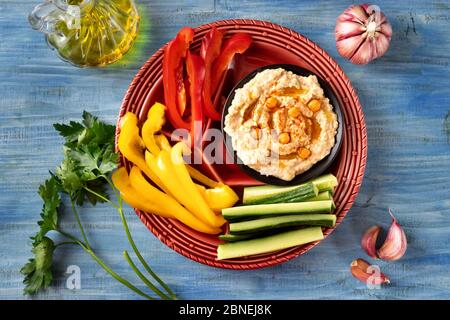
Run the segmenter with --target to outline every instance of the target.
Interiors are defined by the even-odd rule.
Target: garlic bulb
[[[389,47],[392,33],[392,28],[383,12],[375,5],[363,4],[361,5],[355,5],[351,6],[347,9],[338,17],[335,30],[336,46],[340,55],[348,59],[355,64],[365,64],[385,54]]]

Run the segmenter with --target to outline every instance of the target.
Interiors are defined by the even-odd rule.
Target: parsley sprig
[[[88,112],[84,112],[80,123],[72,121],[68,124],[55,124],[54,127],[65,140],[63,149],[64,159],[54,172],[50,172],[50,177],[39,188],[38,192],[43,202],[41,213],[41,220],[38,221],[39,229],[35,235],[31,237],[33,258],[29,260],[21,270],[24,277],[24,293],[29,294],[34,294],[50,286],[53,278],[52,270],[53,254],[58,247],[71,244],[79,246],[86,252],[108,273],[118,281],[141,296],[151,300],[156,298],[143,292],[110,268],[95,252],[91,246],[76,207],[88,202],[94,205],[101,203],[107,203],[113,206],[119,214],[128,240],[136,256],[148,274],[160,285],[161,289],[156,285],[141,272],[131,258],[127,251],[123,252],[124,258],[142,282],[158,296],[163,299],[177,299],[172,291],[153,271],[138,250],[129,230],[123,208],[123,201],[119,192],[110,180],[111,173],[118,167],[118,157],[114,149],[114,143],[115,127],[101,121]],[[58,222],[62,201],[61,194],[66,194],[70,200],[72,212],[78,224],[82,239],[61,229]],[[68,240],[57,244],[47,235],[51,231],[56,231]],[[117,202],[112,201],[108,194],[108,189],[113,190]]]

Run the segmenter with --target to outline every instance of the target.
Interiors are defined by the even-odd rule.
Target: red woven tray
[[[226,32],[226,36],[236,33],[243,32],[251,34],[254,40],[250,49],[236,61],[234,78],[238,80],[254,69],[264,65],[285,63],[299,65],[312,71],[330,84],[340,102],[345,121],[341,150],[330,171],[337,176],[339,183],[335,195],[337,221],[335,228],[324,228],[324,235],[327,236],[339,225],[354,202],[362,182],[367,156],[367,141],[364,117],[357,95],[348,78],[334,60],[321,48],[305,37],[291,30],[272,23],[253,20],[225,20],[203,25],[195,29],[195,36],[192,48],[198,49],[202,38],[213,25]],[[154,235],[173,250],[195,261],[214,267],[233,269],[256,269],[275,265],[292,259],[306,252],[320,242],[316,242],[267,254],[229,260],[216,260],[216,251],[219,241],[217,237],[199,233],[176,221],[136,210],[137,215]],[[163,101],[162,70],[162,60],[164,47],[162,47],[145,63],[134,78],[124,98],[118,119],[128,111],[136,113],[141,123],[145,120],[149,108],[156,101]],[[236,184],[238,180],[217,165],[217,172],[223,175],[224,180]],[[239,181],[246,181],[245,175],[239,174]],[[125,165],[129,166],[128,162],[124,161]]]

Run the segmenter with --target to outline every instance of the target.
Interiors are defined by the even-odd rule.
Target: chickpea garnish
[[[290,134],[286,132],[284,132],[279,135],[279,142],[282,144],[286,144],[290,142]]]
[[[266,103],[265,101],[266,106],[270,109],[276,108],[278,105],[278,101],[277,99],[273,97],[269,97],[268,99],[267,97]]]
[[[297,107],[291,107],[288,111],[288,115],[293,118],[297,118],[301,113],[300,109]]]
[[[300,157],[301,158],[305,160],[306,159],[311,155],[311,151],[309,149],[305,148],[300,148],[298,152],[298,153]]]
[[[317,99],[313,99],[309,101],[307,106],[311,111],[316,112],[320,110],[321,106],[321,101]]]

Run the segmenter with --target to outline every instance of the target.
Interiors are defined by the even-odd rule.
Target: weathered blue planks
[[[155,50],[175,35],[180,27],[231,18],[253,18],[272,21],[294,29],[317,43],[339,62],[357,89],[364,109],[368,129],[369,153],[366,176],[357,202],[339,228],[319,246],[300,258],[270,269],[245,272],[214,269],[193,262],[173,252],[153,237],[129,209],[127,216],[134,236],[144,255],[160,276],[168,282],[182,298],[262,299],[266,298],[305,299],[394,299],[417,298],[450,299],[450,131],[444,120],[450,111],[450,1],[377,1],[393,25],[394,34],[390,50],[384,57],[366,66],[355,66],[341,59],[336,52],[333,32],[336,18],[352,1],[244,1],[240,0],[166,1],[141,1],[139,6],[143,19],[141,33],[133,50],[120,63],[104,69],[78,69],[59,61],[47,47],[41,35],[31,30],[26,21],[27,13],[37,4],[38,0],[14,1],[0,0],[0,299],[23,299],[19,269],[29,257],[28,236],[33,233],[41,204],[35,189],[61,158],[60,141],[51,123],[78,119],[84,108],[113,123],[126,89],[136,71]],[[405,228],[409,241],[408,251],[404,259],[394,263],[381,262],[380,266],[392,278],[392,286],[380,290],[369,290],[350,276],[348,268],[352,259],[365,256],[358,243],[365,228],[377,222],[388,227],[387,207],[391,207]],[[133,299],[138,297],[109,277],[85,254],[76,248],[66,248],[56,253],[55,286],[36,298],[47,299]],[[122,257],[122,251],[128,248],[118,216],[111,209],[100,206],[80,211],[97,252],[120,273],[138,284]],[[80,265],[82,290],[70,291],[65,286],[67,265]],[[68,230],[75,229],[75,222],[69,217],[63,217],[63,227]]]

